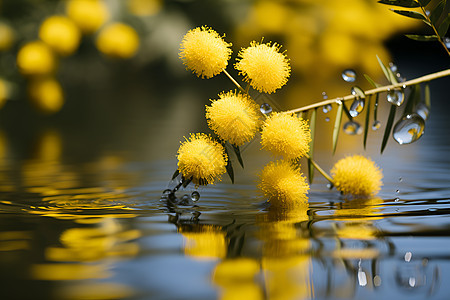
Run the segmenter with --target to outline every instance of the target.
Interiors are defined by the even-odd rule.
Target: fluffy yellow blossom
[[[271,162],[265,166],[261,173],[259,175],[260,180],[258,187],[269,200],[272,208],[289,208],[303,206],[307,204],[307,195],[309,188],[309,186],[305,178],[298,168],[294,167],[289,161],[283,160],[279,160],[275,162]]]
[[[47,44],[56,52],[61,55],[69,55],[73,53],[78,47],[80,42],[81,34],[78,28],[72,20],[64,16],[51,16],[44,21],[41,26],[39,32],[39,38]]]
[[[235,68],[241,72],[239,73],[245,76],[245,81],[250,83],[252,87],[261,92],[271,93],[280,88],[287,83],[291,68],[290,67],[289,61],[284,53],[279,52],[281,46],[275,43],[262,44],[252,41],[249,48],[245,48],[240,51],[238,55],[238,61],[235,65]]]
[[[15,34],[12,28],[8,25],[4,23],[0,23],[0,51],[2,51],[9,50],[12,46],[15,40]]]
[[[260,125],[259,114],[259,106],[245,94],[244,94],[231,91],[226,93],[221,93],[218,100],[212,100],[211,106],[206,106],[206,117],[208,120],[208,125],[220,138],[233,144],[239,146],[251,140],[256,133]]]
[[[94,33],[96,31],[109,19],[109,12],[107,7],[104,1],[100,0],[67,0],[66,11],[67,15],[71,18],[83,33],[88,34]]]
[[[49,46],[44,43],[40,41],[34,41],[26,44],[20,49],[17,55],[17,65],[20,72],[24,75],[43,75],[51,73],[55,70],[56,66],[56,61],[53,53]]]
[[[180,53],[179,55],[185,65],[199,77],[206,78],[210,78],[222,72],[226,67],[232,52],[229,48],[231,44],[224,41],[222,37],[214,30],[205,26],[201,26],[191,30],[183,37],[180,47]]]
[[[309,144],[311,140],[311,134],[309,126],[305,120],[296,117],[292,115],[281,113],[274,113],[268,118],[266,120],[262,128],[261,137],[261,143],[263,148],[271,152],[275,155],[280,155],[287,159],[296,159],[305,156],[309,151]]]
[[[53,78],[36,78],[31,81],[28,88],[28,92],[31,100],[35,107],[40,111],[47,114],[51,114],[59,111],[62,107],[64,103],[64,98],[63,91],[61,86],[57,80]]]
[[[377,167],[373,161],[361,155],[356,155],[352,156],[349,156],[338,161],[331,170],[331,174],[333,178],[333,183],[336,188],[345,195],[359,196],[364,197],[375,195],[380,190],[382,183],[382,171]]]
[[[128,25],[121,23],[115,23],[108,26],[101,31],[98,36],[96,43],[97,47],[101,52],[110,57],[125,59],[134,56],[138,49],[139,45],[139,37],[134,28]]]
[[[208,135],[201,133],[197,134],[191,134],[189,139],[182,143],[178,151],[178,168],[182,175],[187,179],[192,177],[192,182],[196,184],[205,185],[209,183],[213,184],[216,180],[220,180],[219,176],[226,172],[226,167],[228,158],[222,145],[215,141]]]
[[[7,82],[4,80],[0,78],[0,107],[1,109],[7,100],[9,96],[9,91]]]

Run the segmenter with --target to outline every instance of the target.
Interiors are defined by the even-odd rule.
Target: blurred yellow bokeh
[[[131,26],[121,23],[114,23],[104,28],[99,34],[97,38],[96,44],[99,51],[110,57],[115,58],[125,59],[134,56],[138,49],[139,45],[139,37],[136,31]]]
[[[51,16],[46,19],[42,24],[39,31],[39,37],[55,51],[59,54],[64,56],[72,54],[78,47],[80,42],[81,34],[78,28],[72,20],[64,16]]]
[[[66,12],[69,18],[71,18],[83,33],[90,34],[95,32],[109,19],[110,15],[108,8],[103,0],[68,0],[66,7]]]
[[[51,73],[55,71],[57,63],[54,55],[52,51],[48,45],[40,41],[33,41],[24,45],[19,51],[17,55],[17,65],[20,72],[24,75],[46,75]]]
[[[127,0],[127,3],[128,9],[131,13],[135,15],[144,17],[145,16],[151,16],[157,14],[162,8],[163,4],[163,0]]]
[[[2,108],[8,99],[9,95],[9,90],[8,85],[6,81],[0,78],[0,108]]]
[[[2,22],[0,22],[0,51],[5,51],[10,49],[14,43],[15,39],[15,35],[14,31],[11,26]]]
[[[203,260],[217,259],[224,258],[227,252],[227,241],[226,234],[220,226],[210,225],[203,225],[199,226],[196,226],[192,228],[187,226],[178,227],[178,232],[182,233],[184,240],[184,251],[186,255]]]
[[[64,96],[62,88],[60,84],[56,79],[49,77],[43,78],[37,78],[30,81],[28,89],[29,97],[33,104],[37,109],[43,113],[47,114],[51,114],[59,111],[62,107],[64,103]]]

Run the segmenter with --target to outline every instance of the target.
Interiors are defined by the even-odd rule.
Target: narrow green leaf
[[[314,142],[315,132],[316,122],[317,108],[315,108],[312,112],[310,119],[310,124],[309,124],[311,135],[311,141],[309,145],[310,147],[309,153],[309,157],[312,158],[313,157],[314,149]],[[314,176],[314,167],[311,161],[311,159],[308,159],[308,164],[309,180],[310,184],[312,184]]]
[[[426,20],[422,20],[425,24],[431,27],[433,27],[433,26],[430,22]]]
[[[428,83],[425,86],[425,104],[429,110],[431,107],[431,100],[430,89]]]
[[[363,143],[364,149],[366,149],[366,145],[368,133],[369,126],[370,112],[371,102],[372,96],[371,94],[368,98],[366,116],[364,130],[364,134]]]
[[[377,54],[377,59],[384,74],[388,81],[392,84],[398,83],[397,79],[395,75],[391,70],[391,69],[386,67],[378,56]]]
[[[437,27],[437,23],[439,20],[446,6],[446,0],[442,0],[431,12],[430,16],[430,20],[432,24],[436,27]]]
[[[364,74],[364,76],[369,83],[376,88],[381,86],[381,85],[377,83],[366,74]]]
[[[299,113],[298,116],[298,117],[303,119],[305,120],[307,119],[308,111],[303,111]]]
[[[234,145],[232,144],[233,149],[237,157],[239,162],[242,167],[243,169],[244,167],[243,161],[242,158],[240,152],[239,146]]]
[[[418,86],[420,89],[420,86],[418,85],[414,85],[411,87],[411,91],[408,97],[405,101],[406,102],[405,107],[405,114],[409,114],[413,112],[416,101],[415,99],[417,98],[417,94],[420,94],[420,90],[418,93]]]
[[[447,16],[442,22],[438,29],[438,33],[441,38],[443,38],[446,34],[448,30],[450,23],[450,14],[447,15]]]
[[[338,139],[341,124],[343,112],[343,103],[339,104],[338,105],[335,122],[334,126],[332,139],[333,149],[333,154],[335,153]]]
[[[192,180],[194,178],[192,177],[191,177],[188,179],[183,178],[182,180],[182,184],[183,188],[186,188]]]
[[[229,159],[226,166],[227,173],[229,176],[232,183],[234,184],[234,173],[231,161]]]
[[[381,0],[377,3],[383,4],[395,6],[404,7],[414,8],[415,7],[420,7],[420,4],[413,0]]]
[[[387,144],[388,139],[390,135],[394,121],[397,105],[392,105],[391,106],[388,119],[386,125],[381,147],[381,152],[382,154]]]
[[[177,169],[172,176],[172,179],[170,180],[174,180],[180,173],[181,172]]]
[[[392,12],[411,18],[421,20],[427,20],[427,18],[422,14],[414,11],[396,10],[391,9]]]
[[[424,7],[429,4],[429,2],[432,0],[418,0],[421,6]]]
[[[375,100],[374,109],[374,121],[378,120],[377,117],[378,106],[379,98],[379,93],[378,93],[374,96],[376,96]]]
[[[343,109],[346,115],[350,121],[353,119],[353,118],[350,113],[348,109],[345,104],[345,103],[342,104],[343,108]]]
[[[435,41],[439,40],[437,35],[414,35],[406,34],[405,36],[413,40],[420,41],[424,41],[426,42],[431,41]]]

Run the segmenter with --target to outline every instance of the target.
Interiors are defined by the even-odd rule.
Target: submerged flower
[[[307,122],[292,115],[281,113],[274,113],[264,123],[261,134],[262,135],[261,142],[263,148],[271,152],[275,155],[280,155],[287,159],[293,159],[305,156],[309,151],[309,144],[311,141],[311,133]]]
[[[180,57],[183,61],[183,63],[199,77],[206,78],[210,78],[222,72],[226,67],[232,51],[228,48],[232,45],[224,41],[217,32],[212,29],[205,26],[201,26],[191,30],[184,36],[180,46]]]
[[[253,41],[248,48],[243,49],[238,53],[239,58],[237,63],[235,64],[235,68],[241,72],[239,73],[245,76],[245,81],[250,83],[251,86],[261,92],[271,93],[280,88],[287,83],[291,68],[289,62],[284,53],[280,53],[279,50],[282,47],[276,43],[272,44],[261,44]]]
[[[24,75],[43,75],[51,73],[55,70],[56,66],[56,61],[53,53],[49,46],[44,43],[40,41],[34,41],[26,44],[20,49],[17,55],[17,65],[20,71]]]
[[[191,134],[190,138],[183,142],[178,151],[178,168],[182,175],[187,179],[192,178],[192,183],[204,185],[210,183],[214,183],[217,179],[220,180],[219,176],[226,172],[227,156],[222,145],[215,141],[210,136],[200,133],[198,134]]]
[[[251,140],[259,129],[260,121],[258,117],[259,113],[259,106],[252,100],[247,95],[230,91],[226,93],[221,93],[218,100],[212,100],[211,106],[206,106],[206,117],[208,120],[208,125],[220,138],[233,144],[239,146]]]
[[[129,58],[135,55],[138,49],[139,45],[139,37],[134,28],[128,25],[121,23],[114,23],[105,27],[107,28],[102,29],[97,38],[96,44],[98,49],[103,53],[109,57],[125,59]]]
[[[298,168],[294,167],[289,161],[283,160],[279,160],[275,162],[271,162],[267,165],[264,168],[259,176],[260,178],[259,188],[269,200],[271,207],[277,208],[301,206],[307,204],[307,195],[309,188],[309,186],[305,178]]]
[[[364,197],[374,195],[380,190],[382,184],[381,180],[383,176],[381,171],[372,160],[360,155],[355,155],[353,156],[349,156],[338,161],[331,170],[331,174],[333,178],[333,183],[336,188],[345,195],[360,196]]]
[[[66,17],[62,16],[51,16],[44,21],[41,26],[39,32],[39,37],[57,53],[63,55],[69,55],[75,51],[78,47],[80,42],[81,34],[78,28],[72,20]]]

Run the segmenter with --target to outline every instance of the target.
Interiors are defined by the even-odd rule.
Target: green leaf
[[[172,176],[172,179],[170,180],[174,180],[180,173],[181,172],[177,169]]]
[[[415,7],[420,7],[420,4],[413,0],[381,0],[377,3],[383,4],[395,6],[404,7],[414,8]]]
[[[442,0],[431,12],[430,16],[430,20],[432,24],[436,27],[437,27],[437,23],[439,20],[443,12],[446,5],[446,0]]]
[[[369,126],[370,112],[371,102],[372,96],[371,94],[368,98],[367,108],[366,115],[364,130],[364,134],[363,143],[364,149],[366,149],[366,145],[368,133]]]
[[[343,103],[339,104],[338,105],[335,122],[333,132],[332,140],[333,150],[333,154],[335,153],[338,139],[341,124],[343,112]]]
[[[391,106],[388,119],[386,125],[381,147],[381,152],[382,154],[387,144],[388,139],[390,135],[394,121],[397,105],[392,105]]]
[[[425,104],[429,110],[431,107],[431,100],[430,89],[428,83],[425,86]]]
[[[364,74],[364,76],[369,83],[376,88],[381,87],[381,85],[377,83],[366,74]]]
[[[438,36],[434,35],[414,35],[406,34],[405,36],[413,40],[419,41],[423,41],[427,42],[430,41],[437,41],[439,40]]]
[[[443,38],[446,34],[448,30],[450,23],[450,14],[447,15],[447,16],[442,22],[438,29],[438,33],[441,38]]]
[[[379,100],[379,93],[376,94],[376,95],[374,107],[374,121],[378,120],[377,117],[378,104]]]
[[[313,156],[314,150],[314,141],[316,122],[317,108],[313,110],[312,111],[309,127],[310,127],[311,137],[311,141],[309,145],[310,146],[308,162],[309,181],[311,185],[312,184],[314,176],[314,167],[312,163],[310,158],[314,157]]]
[[[429,2],[432,0],[418,0],[421,6],[424,7],[429,4]]]
[[[234,145],[232,144],[233,149],[237,157],[239,162],[242,167],[243,169],[244,167],[243,161],[242,158],[240,152],[239,146]]]
[[[234,173],[231,161],[229,159],[226,166],[227,173],[229,176],[232,183],[234,184]]]
[[[191,182],[193,178],[194,177],[190,177],[189,179],[182,178],[182,184],[183,188],[186,188]]]
[[[345,104],[345,103],[342,104],[343,108],[343,109],[346,115],[350,121],[353,119],[353,118],[350,113],[348,109]]]
[[[414,11],[396,10],[391,9],[392,12],[411,18],[421,20],[427,20],[427,18],[422,14]]]
[[[420,86],[421,85],[415,85],[411,87],[411,91],[408,98],[406,100],[405,110],[405,114],[409,114],[413,112],[415,105],[415,104],[419,102],[416,100],[418,97],[420,102]],[[418,96],[419,94],[419,97],[416,96]]]
[[[392,71],[391,69],[386,67],[378,56],[378,55],[376,56],[382,70],[388,81],[392,84],[398,83],[397,79],[395,75]]]

